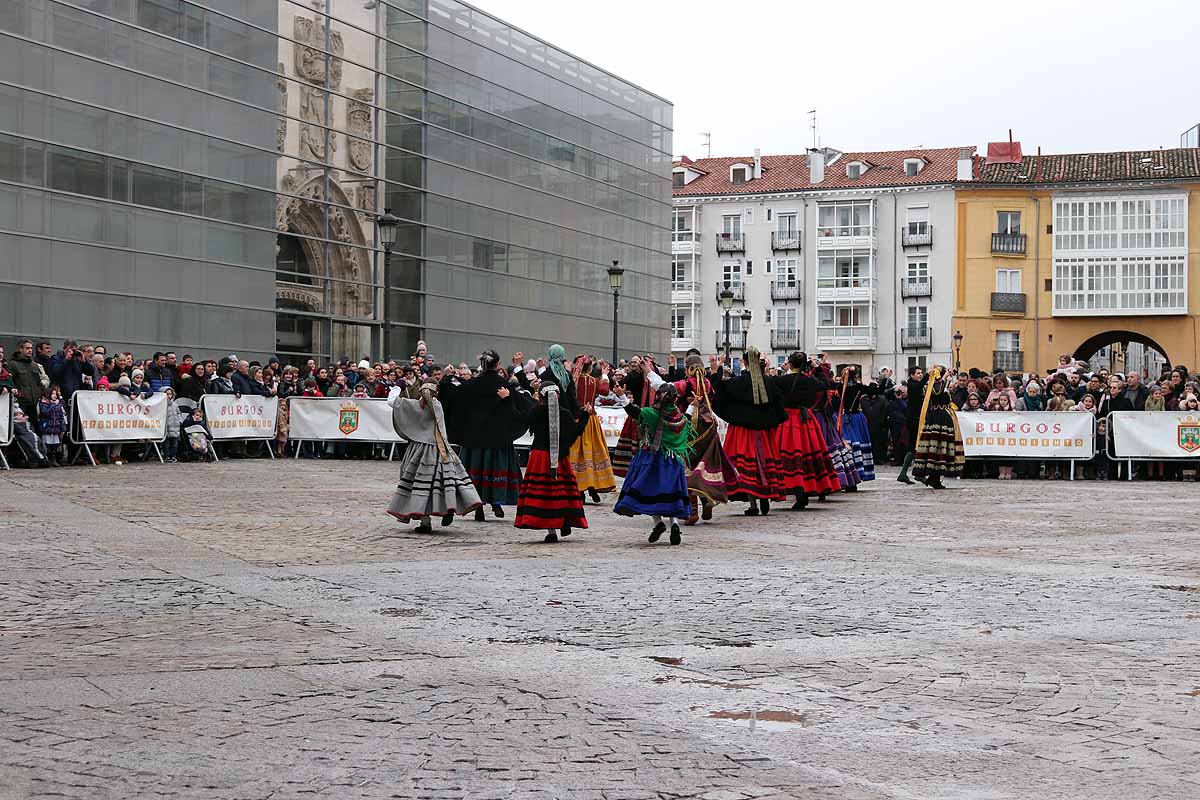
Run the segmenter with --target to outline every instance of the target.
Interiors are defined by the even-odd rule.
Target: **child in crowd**
[[[68,466],[63,447],[63,438],[67,430],[67,416],[58,386],[53,385],[43,393],[38,405],[38,412],[41,446],[49,464],[56,466]]]
[[[1005,412],[1013,410],[1011,407],[1011,403],[1009,394],[1005,392],[995,392],[988,404],[987,410]],[[1010,462],[999,462],[997,466],[999,470],[998,479],[1003,480],[1012,480],[1014,477],[1014,464]]]
[[[202,408],[198,406],[192,411],[191,415],[181,426],[182,436],[187,443],[186,450],[186,460],[207,462],[211,459],[210,450],[211,437],[204,421]]]
[[[179,440],[181,429],[181,412],[176,402],[174,389],[167,385],[163,391],[167,397],[166,436],[164,443],[164,458],[167,463],[178,463]]]
[[[1097,451],[1092,460],[1095,470],[1095,476],[1097,480],[1106,481],[1110,479],[1110,472],[1113,462],[1108,456],[1104,444],[1107,439],[1107,418],[1099,418],[1097,422],[1096,435]]]
[[[32,429],[27,416],[18,403],[13,403],[12,409],[13,415],[13,427],[12,434],[18,448],[25,457],[29,466],[39,468],[49,467],[51,464],[39,448],[37,438]]]

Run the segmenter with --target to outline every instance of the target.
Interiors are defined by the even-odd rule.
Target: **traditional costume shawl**
[[[428,383],[421,386],[421,397],[419,401],[403,399],[398,400],[393,407],[393,426],[399,436],[409,441],[436,445],[440,461],[447,462],[453,458],[452,452],[449,448],[443,409],[437,398],[437,389],[435,385]]]
[[[549,446],[549,468],[552,476],[557,476],[557,466],[559,458],[561,430],[561,418],[559,406],[559,386],[553,383],[547,382],[541,388],[541,393],[546,404],[547,410]]]
[[[570,371],[565,367],[565,350],[560,344],[554,344],[548,350],[548,360],[550,370],[561,387],[565,390],[571,383]]]
[[[692,428],[686,416],[679,411],[672,400],[656,408],[640,407],[638,419],[641,431],[642,446],[654,452],[663,452],[686,461],[691,449],[689,439]]]

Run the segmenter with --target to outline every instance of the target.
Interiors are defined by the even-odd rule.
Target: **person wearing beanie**
[[[639,448],[632,461],[614,509],[615,513],[626,516],[650,515],[655,523],[647,541],[654,543],[670,528],[670,544],[681,544],[681,530],[677,521],[690,515],[690,503],[686,475],[686,467],[692,430],[688,418],[679,410],[676,387],[671,382],[659,385],[652,408],[631,403],[624,408],[627,416],[638,424]]]
[[[752,347],[745,351],[745,368],[740,376],[716,382],[716,401],[713,411],[730,425],[724,443],[725,451],[739,475],[736,483],[729,487],[731,499],[744,499],[750,503],[744,513],[748,516],[767,515],[772,499],[781,500],[786,496],[783,487],[777,427],[788,419],[781,392],[775,383],[766,379],[760,352]]]

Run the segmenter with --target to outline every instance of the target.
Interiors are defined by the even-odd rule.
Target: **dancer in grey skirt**
[[[405,523],[419,518],[418,532],[432,532],[430,515],[441,515],[441,525],[449,526],[455,515],[465,515],[481,507],[481,500],[463,465],[448,443],[442,405],[437,398],[438,386],[429,381],[420,386],[419,399],[406,399],[401,388],[393,388],[386,400],[393,410],[393,425],[398,435],[408,443],[400,464],[400,474],[398,484],[387,512]]]

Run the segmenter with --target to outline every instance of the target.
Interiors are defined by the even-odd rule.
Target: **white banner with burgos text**
[[[1109,415],[1108,420],[1112,430],[1112,457],[1117,458],[1142,458],[1165,459],[1188,458],[1200,459],[1200,413],[1157,411],[1115,411]]]
[[[623,407],[595,406],[594,411],[600,421],[603,433],[607,446],[611,449],[616,447],[619,439],[622,428],[628,418]],[[522,436],[514,441],[514,445],[518,447],[531,447],[533,439],[532,432],[527,431]]]
[[[13,435],[12,426],[13,411],[12,404],[12,392],[4,392],[0,394],[0,445],[6,445],[10,443]]]
[[[274,437],[278,412],[278,398],[273,397],[224,395],[203,395],[202,404],[206,422],[214,440],[247,439],[269,439]]]
[[[143,440],[161,441],[165,438],[168,401],[166,394],[156,393],[147,398],[131,398],[114,391],[76,391],[72,397],[72,403],[79,427],[82,442]]]
[[[291,397],[289,401],[289,431],[288,436],[290,440],[315,440],[393,442],[404,441],[396,434],[392,421],[392,410],[384,399],[348,398],[323,398]]]
[[[1095,453],[1095,416],[1082,412],[959,412],[958,416],[966,457],[1006,457],[1060,459],[1090,459]]]

